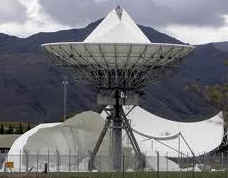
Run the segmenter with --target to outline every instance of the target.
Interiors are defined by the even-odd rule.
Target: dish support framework
[[[108,129],[111,128],[112,130],[112,144],[113,154],[112,158],[113,168],[116,171],[120,171],[122,168],[122,160],[123,156],[122,145],[122,130],[124,129],[129,139],[135,153],[137,160],[138,160],[136,168],[139,169],[143,169],[145,166],[145,157],[142,153],[134,135],[129,121],[127,118],[127,114],[124,113],[123,109],[123,105],[121,101],[121,90],[119,89],[115,89],[114,94],[115,101],[115,105],[113,105],[111,109],[106,108],[105,111],[108,115],[106,119],[104,127],[101,132],[99,136],[98,140],[93,150],[90,154],[90,159],[88,165],[88,169],[91,171],[95,169],[96,169],[95,164],[95,159],[101,145],[106,134]]]

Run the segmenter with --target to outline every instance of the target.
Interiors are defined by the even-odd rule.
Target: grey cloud
[[[118,2],[133,16],[137,23],[147,25],[160,27],[161,26],[165,26],[173,24],[184,25],[196,26],[215,27],[219,27],[225,25],[225,20],[223,15],[228,14],[228,1],[226,0],[213,1],[203,0],[135,0],[123,0]],[[64,0],[66,1],[58,0],[40,0],[40,3],[43,8],[44,12],[48,14],[57,21],[65,25],[75,26],[80,25],[84,25],[97,19],[105,16],[108,11],[115,7],[115,0]]]
[[[0,24],[12,22],[16,22],[21,23],[25,22],[27,18],[26,13],[26,8],[16,0],[3,0],[1,1],[0,10]]]
[[[40,4],[43,9],[44,12],[49,15],[55,20],[64,25],[69,25],[73,26],[80,25],[84,25],[88,24],[88,23],[98,19],[104,17],[108,11],[112,9],[115,6],[110,6],[110,2],[108,1],[83,0],[64,0],[66,1],[58,0],[40,0]]]
[[[222,15],[227,13],[228,15],[228,10],[225,5],[227,4],[227,0],[223,0],[217,1],[213,1],[208,3],[208,0],[167,0],[165,5],[161,3],[157,0],[152,1],[150,0],[141,0],[134,3],[125,3],[124,5],[129,8],[129,10],[133,12],[135,11],[137,12],[134,16],[136,20],[144,24],[153,24],[159,26],[166,26],[172,24],[186,25],[197,26],[207,26],[216,27],[224,25],[225,20]]]

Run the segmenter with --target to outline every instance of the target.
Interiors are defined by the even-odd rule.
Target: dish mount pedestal
[[[143,169],[145,166],[145,158],[141,151],[139,146],[136,140],[129,122],[123,109],[121,94],[120,90],[116,89],[118,90],[115,90],[115,105],[111,107],[113,108],[107,110],[106,112],[108,115],[106,119],[104,127],[100,134],[100,135],[96,144],[90,156],[89,164],[88,166],[89,170],[93,170],[96,169],[95,166],[95,158],[98,151],[106,134],[108,129],[111,128],[112,130],[112,146],[113,152],[112,157],[113,169],[116,171],[120,171],[122,168],[123,148],[122,150],[122,132],[123,128],[125,130],[136,155],[138,163],[137,165],[137,169]]]

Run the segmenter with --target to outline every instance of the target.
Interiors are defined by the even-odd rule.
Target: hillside
[[[101,20],[91,24],[84,28],[48,33],[39,33],[24,39],[0,33],[0,91],[1,95],[0,104],[1,121],[29,121],[37,123],[58,121],[62,118],[63,112],[63,89],[62,82],[64,73],[49,63],[47,58],[40,49],[41,43],[67,41],[81,41],[85,39],[99,23]],[[179,71],[174,77],[163,81],[154,85],[148,86],[145,90],[146,95],[142,98],[141,103],[142,107],[160,116],[168,117],[172,120],[187,121],[193,121],[205,119],[216,111],[205,103],[197,96],[184,90],[186,84],[193,81],[198,80],[205,84],[211,84],[221,82],[224,80],[225,73],[228,73],[224,65],[224,59],[228,59],[228,52],[219,48],[214,44],[199,45],[192,54],[185,59],[184,64],[180,66]],[[85,83],[75,83],[71,81],[68,87],[68,103],[67,108],[69,113],[92,109],[93,110],[97,108],[96,103],[96,95],[92,87],[90,87]],[[139,26],[152,42],[181,43],[182,42],[165,34],[159,32],[149,27]]]

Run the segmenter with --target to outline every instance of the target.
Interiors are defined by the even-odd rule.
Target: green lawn
[[[153,173],[149,172],[138,172],[136,173],[125,173],[123,176],[123,173],[59,173],[39,174],[8,174],[0,173],[0,178],[37,178],[35,177],[42,178],[228,178],[228,172],[200,172],[202,173],[197,172],[193,174],[192,172],[181,172],[183,173],[175,172],[171,172],[167,173],[163,172],[158,174],[154,172]]]

